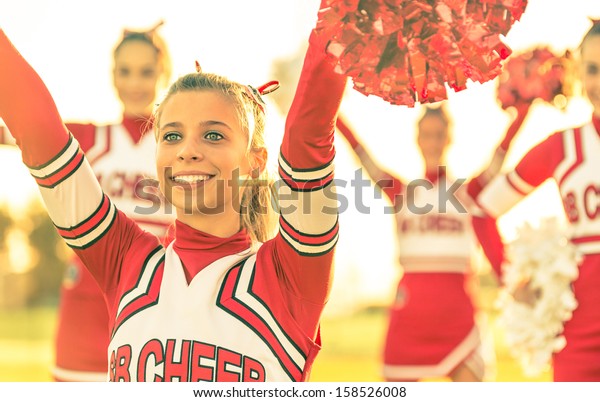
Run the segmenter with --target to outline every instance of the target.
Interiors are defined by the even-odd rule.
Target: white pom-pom
[[[550,218],[542,221],[538,229],[526,224],[519,229],[517,239],[509,245],[507,249],[510,263],[503,270],[503,287],[494,305],[500,310],[499,321],[505,331],[506,342],[511,355],[519,360],[526,376],[536,376],[549,366],[552,355],[564,348],[566,342],[562,334],[564,323],[570,319],[577,303],[570,285],[578,276],[578,257],[575,247],[569,242],[557,219]],[[513,296],[515,290],[520,288],[525,281],[538,296],[533,305],[517,301]]]

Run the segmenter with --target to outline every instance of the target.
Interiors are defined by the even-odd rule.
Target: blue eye
[[[176,141],[180,139],[181,139],[181,135],[175,132],[168,132],[163,136],[163,140],[170,142]]]
[[[218,141],[224,138],[223,135],[217,132],[213,131],[206,133],[204,137],[205,137],[205,139],[212,141]]]

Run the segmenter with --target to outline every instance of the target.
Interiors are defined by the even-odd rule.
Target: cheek
[[[129,79],[128,77],[120,76],[115,76],[114,79],[114,84],[117,90],[121,91],[122,90],[126,87],[129,81]]]
[[[246,144],[242,142],[236,143],[226,150],[224,148],[222,153],[217,157],[215,154],[215,161],[219,160],[223,162],[223,167],[227,166],[226,169],[232,172],[238,170],[242,173],[248,173],[250,170],[250,158],[246,152]]]

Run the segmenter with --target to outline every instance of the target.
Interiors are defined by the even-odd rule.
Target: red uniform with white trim
[[[288,116],[280,157],[280,167],[282,202],[279,235],[254,250],[243,231],[222,243],[177,221],[175,241],[165,248],[158,237],[145,231],[118,209],[102,190],[80,147],[61,122],[53,101],[38,76],[14,49],[4,34],[0,31],[0,112],[23,152],[23,160],[35,177],[52,219],[64,239],[82,259],[104,292],[109,310],[111,340],[108,352],[110,381],[214,380],[219,381],[300,381],[308,378],[313,359],[320,348],[318,334],[319,320],[330,290],[334,247],[338,236],[337,213],[323,214],[322,210],[337,211],[333,180],[333,134],[336,115],[346,82],[345,78],[335,73],[320,46],[310,45],[296,94]],[[196,272],[188,285],[185,275]]]
[[[554,134],[530,150],[522,159],[513,171],[496,178],[476,196],[478,204],[492,216],[500,216],[547,179],[552,178],[557,183],[562,199],[565,212],[571,227],[571,240],[583,257],[579,270],[579,276],[573,284],[573,288],[578,304],[571,319],[565,324],[564,333],[567,343],[566,347],[554,356],[554,380],[559,381],[600,381],[600,270],[600,118],[593,117],[592,122],[581,127]]]
[[[142,228],[161,237],[165,237],[166,229],[173,221],[175,217],[169,210],[173,207],[162,205],[151,184],[156,171],[153,161],[156,144],[153,131],[147,119],[124,116],[120,124],[97,126],[90,124],[66,124],[69,130],[79,142],[104,191],[121,211],[138,222]],[[68,266],[61,290],[55,346],[56,363],[53,372],[55,379],[61,381],[105,381],[108,370],[106,351],[109,341],[108,313],[104,297],[96,282],[76,255]]]
[[[390,309],[389,324],[385,343],[383,375],[389,379],[416,379],[447,376],[461,363],[465,362],[477,377],[483,378],[484,365],[479,350],[480,342],[479,333],[474,321],[474,306],[465,288],[470,272],[471,257],[475,248],[475,239],[472,229],[472,216],[459,210],[450,202],[440,203],[440,194],[456,183],[441,171],[442,175],[426,177],[433,186],[429,188],[418,186],[412,191],[407,191],[406,185],[397,178],[390,176],[391,186],[382,188],[396,209],[396,220],[399,260],[404,272],[398,286],[396,298]],[[415,208],[422,208],[428,205],[432,207],[431,211],[419,213]]]

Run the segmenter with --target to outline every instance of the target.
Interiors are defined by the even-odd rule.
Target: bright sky
[[[56,0],[51,2],[40,0],[0,0],[0,25],[46,82],[64,119],[103,122],[117,120],[120,115],[120,108],[112,88],[110,72],[112,46],[119,39],[123,27],[145,29],[163,18],[165,25],[160,29],[169,46],[174,65],[174,77],[193,71],[194,60],[199,60],[205,71],[214,71],[242,82],[260,84],[272,78],[271,61],[293,55],[305,41],[316,20],[317,0],[216,0],[210,1],[156,0],[100,1]],[[365,195],[366,203],[371,206],[372,214],[366,215],[350,210],[341,215],[341,236],[337,257],[337,277],[332,304],[342,305],[367,297],[388,297],[399,273],[396,263],[392,217],[382,214],[385,203]],[[422,164],[414,142],[414,128],[419,109],[390,105],[376,98],[368,97],[349,90],[342,108],[368,147],[387,168],[408,179],[420,176]],[[471,83],[467,90],[457,94],[451,93],[449,107],[454,119],[454,143],[450,151],[448,164],[455,177],[469,177],[485,164],[508,124],[508,116],[496,103],[495,81],[481,85]],[[588,17],[600,18],[600,1],[572,0],[567,3],[557,0],[529,0],[528,8],[521,21],[514,26],[505,41],[516,53],[540,45],[549,46],[557,52],[575,48],[590,25]],[[512,167],[527,150],[554,131],[587,121],[592,111],[583,99],[574,99],[567,110],[562,112],[544,104],[535,104],[507,159],[507,167]],[[508,238],[514,235],[515,227],[525,220],[534,223],[542,217],[561,213],[555,187],[547,185],[500,220],[502,233]],[[0,194],[19,205],[34,190],[33,183],[18,160],[17,151],[0,148],[0,170],[11,173],[0,176]],[[338,141],[337,178],[350,180],[357,165],[343,141]],[[282,120],[273,106],[270,116],[274,153],[281,134]],[[351,189],[341,191],[351,199]]]

